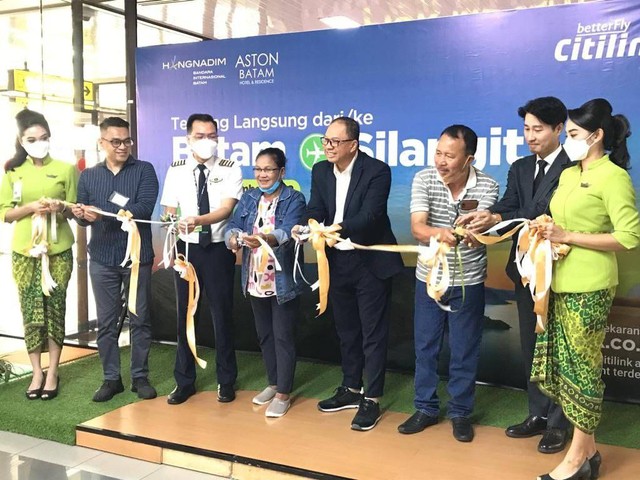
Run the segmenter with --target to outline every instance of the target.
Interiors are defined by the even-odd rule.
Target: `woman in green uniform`
[[[608,317],[618,282],[618,272],[615,252],[632,249],[640,245],[640,225],[633,186],[627,171],[630,161],[626,140],[630,133],[629,121],[623,115],[613,115],[610,103],[604,99],[594,99],[569,112],[566,127],[567,138],[564,148],[569,157],[577,163],[563,172],[549,208],[555,222],[547,227],[542,236],[551,241],[570,245],[571,249],[566,257],[554,263],[547,330],[537,337],[532,378],[542,391],[560,404],[565,415],[575,427],[572,443],[563,461],[549,474],[541,476],[542,480],[559,479],[588,480],[598,478],[601,458],[596,449],[594,432],[600,421],[604,389],[602,374],[603,359],[601,351]]]
[[[5,172],[0,187],[0,220],[9,223],[15,222],[12,244],[12,271],[18,290],[23,321],[25,342],[33,370],[32,381],[26,393],[27,398],[49,400],[57,396],[59,383],[58,368],[65,332],[66,291],[73,265],[72,246],[74,238],[67,219],[73,217],[65,202],[75,203],[76,197],[77,173],[73,165],[51,158],[49,154],[50,128],[44,116],[40,113],[25,109],[16,116],[18,131],[15,156],[5,164]],[[56,286],[46,296],[42,284],[42,249],[45,245],[49,271]],[[34,221],[40,221],[46,217],[46,236],[41,236],[47,241],[34,245],[32,226]],[[47,375],[42,370],[41,353],[49,351],[49,365]]]

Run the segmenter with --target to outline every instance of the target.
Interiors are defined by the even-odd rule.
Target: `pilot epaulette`
[[[232,167],[235,163],[235,161],[226,159],[220,159],[219,164],[222,167]]]
[[[182,166],[186,164],[186,159],[178,159],[180,160],[175,160],[171,165],[171,167],[175,167]]]

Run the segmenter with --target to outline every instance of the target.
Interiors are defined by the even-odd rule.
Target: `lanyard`
[[[200,208],[202,201],[205,189],[207,185],[208,179],[210,173],[210,169],[206,168],[205,171],[205,180],[202,185],[198,186],[198,179],[196,176],[196,172],[199,177],[199,169],[193,169],[194,186],[197,194],[197,205],[198,209]]]

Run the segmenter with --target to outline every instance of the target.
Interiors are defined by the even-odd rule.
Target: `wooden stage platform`
[[[386,411],[377,427],[367,433],[349,430],[355,409],[329,414],[317,411],[317,399],[295,398],[290,411],[281,419],[267,419],[264,415],[265,406],[252,406],[251,399],[256,392],[240,391],[236,400],[228,404],[217,403],[215,392],[200,392],[182,405],[173,406],[166,404],[166,397],[131,404],[77,426],[76,437],[78,445],[154,462],[167,464],[241,480],[289,479],[293,478],[391,480],[427,479],[431,480],[484,479],[534,480],[537,475],[548,472],[560,461],[562,455],[542,455],[535,449],[540,437],[519,440],[506,437],[502,429],[477,425],[475,441],[465,444],[458,442],[452,437],[450,423],[446,420],[415,435],[400,435],[396,429],[409,415]],[[599,445],[603,458],[602,479],[636,480],[640,471],[640,450]]]

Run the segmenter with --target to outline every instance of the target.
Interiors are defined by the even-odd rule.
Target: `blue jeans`
[[[447,387],[450,397],[447,407],[447,417],[452,418],[470,416],[473,409],[475,393],[475,383],[478,364],[485,306],[484,283],[466,286],[464,302],[462,300],[462,287],[449,287],[443,298],[443,303],[450,305],[455,312],[445,312],[426,294],[426,283],[416,279],[414,326],[414,333],[416,357],[415,378],[415,408],[428,415],[439,416],[439,401],[437,393],[439,378],[437,371],[439,357],[445,333],[445,324],[448,324],[449,342],[451,353],[449,365],[449,379]]]

